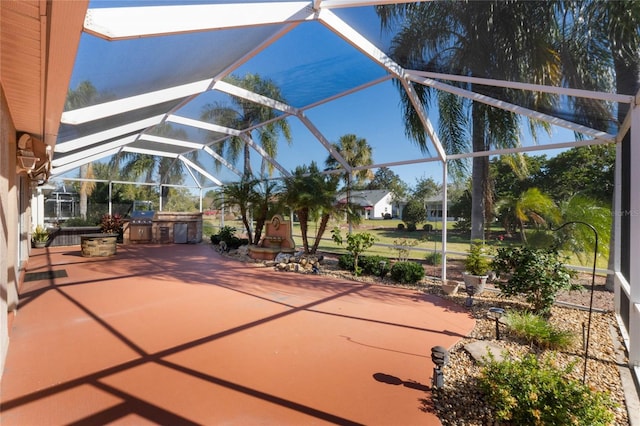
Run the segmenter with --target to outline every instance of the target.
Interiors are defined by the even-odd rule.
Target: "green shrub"
[[[403,223],[399,223],[397,226],[397,230],[401,230],[401,231],[405,229],[405,225]]]
[[[483,253],[484,247],[481,242],[473,242],[470,247],[468,254],[465,260],[465,271],[471,275],[482,276],[486,275],[488,273],[490,266],[490,261],[485,257]]]
[[[496,421],[506,421],[515,425],[580,425],[591,426],[612,424],[614,417],[613,410],[615,405],[608,394],[591,390],[589,386],[567,376],[573,370],[575,363],[562,370],[553,367],[553,358],[548,358],[540,362],[535,356],[528,354],[521,360],[507,360],[500,362],[491,359],[482,370],[479,379],[479,387],[486,394],[488,405],[492,408]]]
[[[224,241],[228,244],[230,244],[235,236],[235,234],[237,230],[235,227],[229,226],[223,226],[218,233],[218,234],[220,241]]]
[[[526,247],[519,248],[499,248],[497,254],[491,265],[498,275],[504,273],[511,274],[508,282],[500,281],[496,285],[505,296],[523,295],[528,303],[532,305],[534,313],[542,315],[548,315],[557,295],[560,290],[576,290],[582,287],[571,284],[571,279],[576,273],[562,264],[557,249],[537,249]]]
[[[410,232],[415,232],[417,229],[417,227],[415,223],[408,223],[407,226],[407,231]]]
[[[362,254],[362,253],[375,244],[376,238],[373,234],[366,232],[361,233],[352,233],[347,235],[346,238],[347,244],[346,249],[353,257],[353,271],[356,276],[362,272],[362,269],[359,263],[359,258]],[[332,232],[332,238],[335,243],[339,245],[343,245],[343,240],[339,228],[335,228]]]
[[[522,313],[510,311],[505,317],[505,321],[511,333],[523,339],[529,343],[537,346],[541,348],[552,349],[566,349],[572,344],[575,336],[572,332],[556,328],[544,318],[529,312]]]
[[[425,259],[427,264],[436,266],[441,265],[442,261],[442,254],[439,252],[430,252],[425,255]]]
[[[223,226],[217,234],[211,236],[211,240],[212,244],[218,244],[223,241],[226,243],[227,249],[236,249],[243,245],[249,245],[249,240],[245,238],[240,238],[235,236],[236,228],[229,226]]]
[[[471,231],[471,223],[470,219],[463,218],[454,223],[453,228],[454,230],[467,233]]]
[[[401,262],[397,262],[391,267],[390,274],[392,279],[397,282],[402,283],[417,283],[425,276],[425,272],[423,266],[419,263],[407,261],[403,261]]]
[[[425,224],[423,227],[423,230],[429,232],[431,232],[433,229],[433,225],[429,224]]]
[[[382,277],[388,273],[390,269],[390,262],[388,258],[381,256],[374,255],[372,256],[361,256],[359,259],[359,265],[361,266],[363,274],[373,275],[377,276]],[[384,264],[380,263],[384,261]]]
[[[354,258],[352,254],[348,253],[340,256],[339,256],[338,260],[338,264],[339,268],[350,271],[354,271]]]

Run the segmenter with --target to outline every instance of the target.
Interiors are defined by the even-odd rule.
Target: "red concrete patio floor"
[[[312,425],[316,424],[435,425],[441,422],[429,411],[432,368],[430,349],[436,345],[449,347],[471,331],[475,321],[461,308],[439,298],[414,291],[310,275],[280,272],[224,259],[208,245],[119,246],[117,255],[110,258],[82,258],[78,246],[34,250],[26,273],[52,271],[53,278],[25,281],[21,288],[21,303],[10,332],[10,346],[1,385],[1,425],[28,425],[161,424],[170,425]]]

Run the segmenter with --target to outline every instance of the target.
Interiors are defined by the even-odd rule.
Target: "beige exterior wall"
[[[8,326],[9,312],[17,309],[18,298],[17,288],[19,272],[19,253],[18,249],[19,243],[19,212],[16,182],[16,133],[2,88],[0,85],[0,373],[3,369],[9,342],[9,331]]]

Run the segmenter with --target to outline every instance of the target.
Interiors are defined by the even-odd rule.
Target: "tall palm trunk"
[[[309,253],[308,232],[308,224],[309,212],[308,208],[303,208],[296,211],[300,225],[301,232],[303,244],[304,252],[308,254]]]
[[[244,174],[246,178],[250,178],[253,175],[252,170],[250,159],[250,148],[249,146],[245,141],[243,150],[244,160]]]
[[[253,241],[251,229],[248,217],[248,213],[247,206],[242,206],[241,204],[240,208],[242,221],[245,228],[247,232],[247,237],[249,241],[249,242]]]
[[[471,240],[484,240],[485,211],[485,199],[488,174],[488,169],[489,157],[474,157],[472,161],[472,201],[471,224]],[[472,106],[472,146],[473,152],[480,152],[486,150],[485,138],[485,134],[483,126],[482,109],[478,103],[474,102]]]
[[[325,231],[329,221],[331,215],[327,213],[326,213],[322,215],[319,227],[316,235],[314,244],[310,252],[310,254],[315,254],[317,251],[321,238]]]

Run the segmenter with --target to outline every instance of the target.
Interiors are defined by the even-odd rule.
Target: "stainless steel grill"
[[[154,211],[135,211],[131,213],[130,223],[133,225],[151,225],[154,215]]]
[[[135,211],[131,213],[130,222],[130,241],[151,241],[152,237],[152,223],[154,215],[154,211]]]

